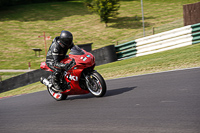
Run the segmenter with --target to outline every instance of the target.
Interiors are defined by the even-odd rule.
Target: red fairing
[[[46,64],[46,62],[41,62],[40,68],[46,71],[52,71],[53,72]]]
[[[84,68],[82,69],[96,65],[95,64],[95,60],[94,56],[90,53],[85,51],[86,50],[83,50],[85,54],[83,55],[75,55],[69,54],[69,58],[66,58],[61,61],[61,63],[67,64],[65,63],[71,63],[69,62],[73,59],[71,58],[75,59],[76,63],[76,66],[80,68]]]
[[[61,61],[61,63],[67,64],[65,63],[71,63],[69,62],[73,59],[72,58],[75,60],[76,64],[74,67],[67,72],[65,72],[65,79],[66,81],[71,83],[71,89],[69,90],[64,91],[63,93],[67,93],[67,95],[73,95],[82,94],[86,94],[90,92],[87,90],[85,90],[81,89],[80,84],[79,86],[79,81],[81,77],[82,71],[87,68],[90,67],[94,68],[95,64],[95,60],[93,55],[91,53],[87,52],[84,50],[83,50],[85,54],[81,55],[77,55],[69,54],[69,58],[66,58]],[[72,79],[71,80],[70,82],[68,78]]]
[[[65,91],[61,93],[63,93],[67,95],[69,95],[86,94],[90,92],[81,88],[79,83],[82,73],[84,69],[89,68],[94,69],[95,65],[95,60],[94,56],[90,53],[82,49],[80,52],[83,52],[79,55],[80,54],[69,54],[69,57],[62,60],[61,63],[65,63],[63,64],[70,63],[73,57],[74,61],[75,59],[76,65],[74,66],[69,70],[66,72],[65,70],[64,73],[65,77],[64,77],[66,81],[70,83],[71,87],[72,88]],[[48,71],[52,71],[46,64],[45,62],[42,62],[40,67],[45,70]]]

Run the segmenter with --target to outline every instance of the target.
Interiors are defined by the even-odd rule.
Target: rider
[[[60,36],[55,37],[53,41],[52,42],[51,46],[49,48],[46,58],[46,63],[49,68],[53,70],[52,83],[54,86],[55,90],[59,91],[61,88],[60,84],[62,72],[63,69],[67,69],[68,64],[64,64],[59,62],[63,59],[64,59],[69,48],[70,50],[74,45],[73,40],[73,36],[71,32],[63,30],[60,35]]]

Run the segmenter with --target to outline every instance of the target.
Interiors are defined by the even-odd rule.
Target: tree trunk
[[[105,27],[108,27],[107,23],[105,21]]]

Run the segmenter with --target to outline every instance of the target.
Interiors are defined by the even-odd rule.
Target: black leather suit
[[[61,71],[59,70],[63,68],[61,67],[64,67],[65,64],[59,62],[63,59],[64,59],[68,50],[67,46],[65,49],[65,46],[57,41],[59,40],[59,36],[57,37],[55,37],[48,51],[46,59],[46,64],[47,62],[48,67],[54,71]]]
[[[53,84],[55,84],[53,83],[59,84],[62,70],[65,66],[65,64],[59,62],[63,59],[64,59],[68,50],[68,48],[64,46],[64,45],[60,43],[59,38],[61,37],[57,36],[59,37],[55,37],[48,51],[46,59],[46,63],[49,68],[54,71],[53,74],[53,82],[52,80]]]

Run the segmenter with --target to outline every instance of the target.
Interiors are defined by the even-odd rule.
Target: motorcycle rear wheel
[[[86,84],[88,89],[94,96],[99,97],[103,97],[105,94],[107,90],[106,84],[104,79],[97,71],[93,71],[88,78],[91,78],[87,80],[86,79]]]
[[[47,87],[47,89],[49,93],[54,99],[58,101],[65,100],[68,96],[69,95],[61,94],[63,93],[53,91],[51,88]]]

